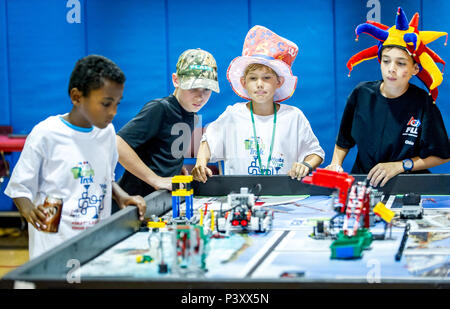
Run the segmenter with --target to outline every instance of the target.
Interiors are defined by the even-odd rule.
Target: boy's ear
[[[420,69],[418,64],[416,63],[414,63],[414,71],[412,75],[415,75],[419,73]]]
[[[279,88],[284,84],[285,80],[286,79],[282,76],[279,76],[278,79],[278,87],[276,88]]]
[[[178,77],[176,73],[172,73],[172,81],[175,88],[178,88],[180,85]]]
[[[70,91],[70,96],[71,100],[74,105],[78,105],[81,101],[81,97],[83,96],[83,93],[79,90],[76,88],[72,88]]]
[[[240,82],[243,88],[246,89],[246,85],[245,78],[243,75],[240,79]]]

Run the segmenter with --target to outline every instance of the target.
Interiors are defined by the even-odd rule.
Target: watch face
[[[403,163],[404,168],[409,170],[410,169],[412,168],[413,164],[412,160],[404,160]]]

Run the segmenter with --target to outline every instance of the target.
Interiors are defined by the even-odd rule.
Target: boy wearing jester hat
[[[425,45],[446,34],[442,32],[418,31],[418,23],[419,15],[416,13],[409,24],[403,9],[398,8],[395,25],[390,28],[384,25],[370,21],[356,27],[356,36],[365,32],[381,42],[355,55],[348,61],[347,66],[351,72],[353,66],[365,60],[378,57],[383,80],[360,83],[349,96],[342,118],[331,164],[326,168],[332,170],[342,170],[341,166],[350,148],[357,144],[358,150],[356,160],[352,169],[352,173],[368,174],[367,178],[372,186],[384,186],[388,180],[400,173],[430,173],[427,169],[450,161],[450,145],[441,114],[435,103],[438,93],[437,88],[443,80],[442,74],[434,62],[446,63]],[[410,78],[415,75],[428,87],[429,93],[410,83]]]
[[[196,180],[204,182],[213,174],[206,166],[208,161],[224,160],[224,172],[228,175],[264,175],[287,174],[294,178],[300,179],[321,164],[324,158],[324,153],[306,118],[299,108],[279,103],[291,97],[296,87],[297,79],[292,73],[291,66],[298,52],[296,44],[279,36],[265,27],[255,25],[247,34],[241,56],[234,59],[228,68],[227,77],[235,93],[249,101],[228,106],[226,110],[219,118],[209,125],[203,137],[198,153],[198,158],[192,174]]]

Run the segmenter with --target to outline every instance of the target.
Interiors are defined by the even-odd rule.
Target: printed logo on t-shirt
[[[80,180],[80,184],[86,184],[93,183],[93,176],[95,175],[94,171],[90,165],[89,162],[85,161],[83,162],[79,162],[76,166],[71,169],[74,179],[78,179]]]
[[[420,120],[417,120],[413,118],[415,117],[411,117],[411,118],[407,124],[408,126],[419,127],[421,123]]]
[[[416,119],[413,118],[415,117],[411,117],[407,124],[407,126],[404,133],[401,135],[406,136],[408,136],[416,138],[418,135],[418,130],[421,124],[420,120]],[[404,142],[407,144],[409,144],[405,142],[407,141]],[[410,140],[409,142],[411,142]]]
[[[260,137],[257,137],[259,148],[260,155],[261,159],[261,169],[259,163],[256,145],[254,139],[252,138],[247,139],[244,141],[245,145],[245,150],[249,152],[249,155],[253,158],[248,168],[248,175],[274,175],[278,174],[279,170],[284,166],[284,159],[282,153],[272,153],[271,162],[270,160],[269,166],[266,166],[267,162],[267,156],[265,156],[267,150],[266,146]],[[265,160],[263,158],[264,156]]]
[[[80,162],[74,167],[70,169],[74,178],[79,181],[80,186],[82,186],[82,192],[78,199],[78,208],[71,213],[72,221],[72,229],[82,230],[94,225],[99,222],[100,215],[104,207],[104,198],[106,195],[107,189],[106,178],[104,183],[99,184],[101,191],[100,195],[89,193],[89,189],[98,185],[94,183],[95,173],[89,162],[85,161],[84,162]]]

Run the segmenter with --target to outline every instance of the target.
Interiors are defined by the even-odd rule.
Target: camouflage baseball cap
[[[216,61],[210,53],[198,48],[199,49],[190,49],[183,52],[179,57],[176,68],[180,83],[180,88],[184,89],[205,88],[209,89],[218,93],[220,92],[219,87]]]

